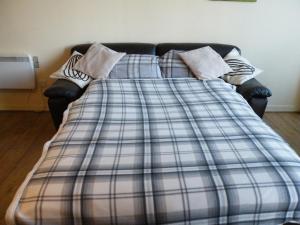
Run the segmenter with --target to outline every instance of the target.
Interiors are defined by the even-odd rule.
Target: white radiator
[[[1,57],[0,55],[0,89],[34,89],[35,87],[35,71],[34,66],[33,59],[31,56],[27,55],[28,56],[6,57]]]

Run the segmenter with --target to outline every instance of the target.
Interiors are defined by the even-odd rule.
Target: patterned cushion
[[[183,51],[171,50],[161,56],[159,60],[159,64],[161,69],[163,78],[179,78],[194,77],[193,73],[191,71],[182,60],[178,54],[179,53]]]
[[[224,59],[226,63],[230,66],[233,71],[224,75],[222,78],[227,82],[234,85],[240,85],[249,80],[262,73],[262,70],[253,66],[246,58],[242,57],[236,49],[234,49],[227,55],[226,55]]]
[[[125,56],[115,65],[109,76],[110,79],[157,79],[162,78],[161,73],[158,62],[158,57],[153,55],[130,54]]]
[[[73,69],[73,67],[82,56],[82,54],[78,52],[75,51],[64,65],[57,71],[51,75],[50,74],[50,78],[57,79],[64,79],[69,80],[77,85],[82,88],[89,84],[92,80],[92,78],[88,75],[77,70]]]

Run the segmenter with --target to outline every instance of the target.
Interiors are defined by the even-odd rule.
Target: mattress
[[[8,225],[39,225],[74,224],[78,225],[111,224],[234,224],[238,225],[255,224],[280,224],[290,221],[300,221],[299,193],[300,189],[300,160],[296,153],[270,128],[253,112],[246,101],[222,80],[202,81],[191,79],[121,80],[92,81],[82,97],[71,104],[65,113],[64,121],[56,135],[45,146],[42,156],[19,189],[7,212],[6,219]]]

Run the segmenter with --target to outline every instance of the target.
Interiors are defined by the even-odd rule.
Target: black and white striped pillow
[[[251,76],[255,71],[255,67],[249,64],[247,64],[243,61],[238,59],[229,59],[224,61],[230,66],[233,71],[226,74],[226,75],[231,76],[239,75],[240,76],[246,75],[247,76]]]
[[[73,69],[74,66],[77,62],[82,56],[82,54],[78,52],[75,51],[64,65],[57,71],[50,76],[51,78],[56,79],[66,79],[71,81],[78,85],[78,86],[82,88],[89,84],[92,80],[92,78],[88,75],[81,72],[77,70]]]
[[[158,62],[158,57],[154,55],[129,54],[123,57],[114,67],[110,73],[109,76],[110,79],[158,79],[162,78],[161,73]]]
[[[162,77],[165,78],[181,78],[194,77],[193,73],[191,71],[181,58],[178,53],[182,52],[184,51],[170,50],[162,56],[160,57],[159,62],[160,67],[162,72]]]
[[[233,71],[226,74],[222,77],[225,81],[231,84],[236,85],[240,85],[249,80],[263,72],[259,69],[253,66],[248,60],[241,56],[237,50],[233,49],[230,53],[226,55],[224,59],[226,63],[230,66]]]

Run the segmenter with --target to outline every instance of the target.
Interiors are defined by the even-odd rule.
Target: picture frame
[[[242,2],[257,2],[257,0],[213,0],[216,1],[229,1]]]

